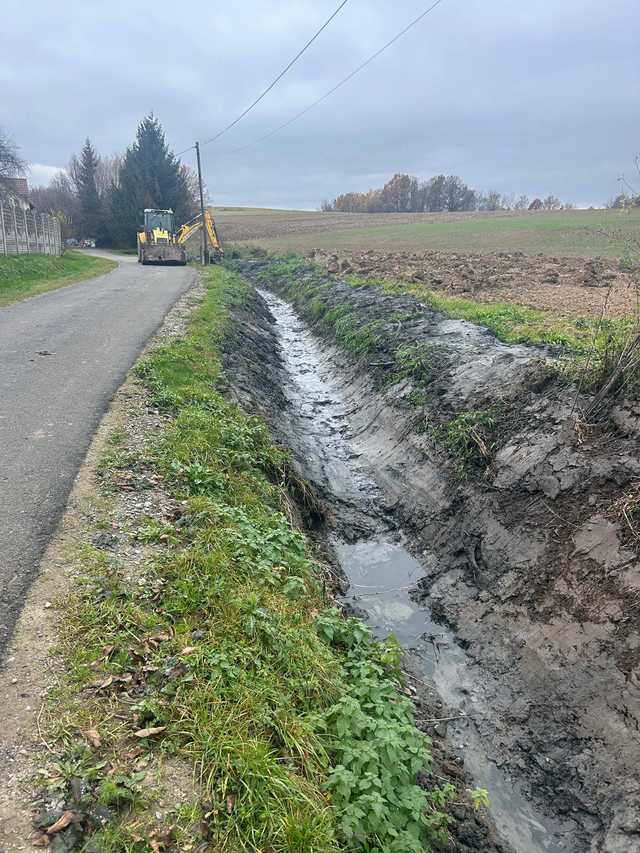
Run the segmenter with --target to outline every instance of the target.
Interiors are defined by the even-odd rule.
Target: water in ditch
[[[430,611],[412,601],[411,592],[424,573],[419,562],[411,554],[401,533],[391,519],[390,509],[367,464],[350,443],[350,414],[357,402],[349,399],[347,389],[324,347],[288,303],[268,291],[260,291],[275,320],[287,377],[286,394],[291,403],[287,423],[281,425],[293,452],[303,465],[305,476],[331,498],[336,517],[332,546],[350,585],[345,600],[365,615],[378,637],[393,635],[412,657],[412,669],[422,671],[458,720],[449,722],[448,735],[476,784],[489,790],[492,816],[500,836],[519,853],[565,853],[574,849],[570,839],[570,828],[541,814],[520,792],[517,785],[489,760],[473,721],[478,695],[466,656],[452,632],[431,617]]]

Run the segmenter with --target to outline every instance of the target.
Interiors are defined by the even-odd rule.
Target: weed
[[[195,769],[199,797],[174,818],[175,832],[184,848],[205,841],[211,849],[312,853],[335,851],[412,851],[446,835],[448,788],[423,792],[416,784],[417,773],[429,765],[429,742],[415,729],[411,703],[398,692],[399,658],[397,646],[376,643],[363,623],[326,610],[319,567],[309,558],[307,541],[287,518],[282,486],[291,479],[287,456],[271,443],[265,425],[226,400],[215,390],[220,371],[218,351],[230,305],[246,298],[246,283],[219,266],[206,274],[207,294],[184,339],[155,351],[137,370],[153,398],[172,418],[164,434],[148,449],[145,463],[161,476],[171,496],[185,502],[180,537],[169,537],[161,558],[139,567],[139,579],[94,548],[82,550],[83,578],[65,613],[63,645],[71,689],[60,694],[55,711],[57,732],[70,755],[78,746],[77,731],[99,729],[101,743],[94,756],[89,800],[114,810],[106,827],[87,817],[91,850],[145,852],[158,829],[151,794],[146,802],[137,798],[136,763],[140,751],[151,766],[158,754],[174,754]],[[117,479],[128,459],[125,447],[117,447],[103,467],[103,477]],[[133,535],[150,542],[163,538],[163,525],[146,521]],[[72,797],[72,773],[61,784],[66,796]],[[86,762],[73,770],[83,780],[89,771]]]
[[[416,774],[430,764],[429,739],[414,728],[411,702],[398,694],[392,674],[399,669],[399,649],[394,643],[385,647],[373,642],[369,629],[356,619],[344,620],[335,609],[318,618],[318,631],[345,652],[343,668],[348,686],[337,702],[324,712],[324,718],[331,741],[330,753],[335,764],[326,783],[338,812],[340,836],[348,848],[354,849],[421,853],[430,841],[446,841],[449,819],[443,811],[455,792],[451,785],[428,794],[416,784]]]
[[[463,476],[475,467],[487,465],[491,458],[491,433],[495,429],[497,413],[495,409],[462,412],[446,423],[429,429],[431,436],[455,458],[459,474]]]
[[[400,346],[395,353],[395,359],[398,367],[396,373],[399,378],[411,378],[423,385],[429,384],[435,371],[442,360],[442,349],[436,345],[425,343],[416,343]]]

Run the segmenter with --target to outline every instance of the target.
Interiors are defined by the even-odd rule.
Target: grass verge
[[[39,828],[68,849],[136,853],[173,850],[296,851],[303,853],[344,850],[408,853],[431,849],[448,836],[446,806],[455,793],[450,785],[417,786],[418,772],[429,778],[429,741],[415,728],[411,703],[400,691],[399,651],[394,642],[376,643],[362,621],[343,618],[326,597],[322,574],[303,535],[290,523],[286,489],[289,467],[285,454],[271,443],[265,425],[223,398],[215,389],[221,370],[218,352],[231,306],[246,297],[246,284],[237,276],[220,267],[206,271],[206,297],[192,319],[187,337],[155,351],[137,370],[150,396],[150,404],[171,416],[168,426],[138,458],[125,447],[124,435],[116,435],[99,473],[108,490],[139,479],[158,482],[177,507],[173,523],[148,520],[135,535],[139,541],[158,542],[159,552],[137,575],[107,552],[87,545],[79,553],[82,569],[77,590],[65,604],[61,651],[68,682],[50,705],[50,731],[59,744],[60,759],[47,775],[47,786],[57,805],[38,816]],[[172,796],[180,803],[158,818],[158,784],[148,784],[162,766],[169,767],[167,785],[180,773],[193,781]],[[67,821],[59,832],[50,832],[59,820]]]
[[[88,255],[73,251],[67,251],[60,257],[43,254],[34,254],[10,256],[0,256],[0,307],[7,305],[20,300],[104,274],[115,268],[117,263],[108,259]]]

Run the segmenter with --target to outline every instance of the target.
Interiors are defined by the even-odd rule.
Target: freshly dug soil
[[[294,465],[305,480],[304,495],[298,483],[298,494],[293,493],[302,515],[301,521],[314,539],[322,561],[330,565],[337,593],[346,590],[348,583],[342,572],[331,543],[336,535],[351,540],[383,530],[388,533],[399,528],[383,506],[378,505],[371,485],[361,481],[349,495],[349,485],[338,477],[341,488],[336,491],[336,469],[340,467],[338,460],[325,457],[318,446],[322,440],[299,411],[292,411],[290,388],[283,388],[288,379],[280,344],[269,309],[258,293],[254,292],[249,302],[235,307],[222,347],[228,391],[246,410],[257,412],[269,422],[273,435],[294,453]],[[473,781],[465,771],[462,757],[456,753],[447,737],[447,720],[456,718],[456,712],[448,708],[413,660],[405,659],[407,689],[415,706],[416,724],[432,741],[432,774],[425,774],[420,780],[427,790],[447,781],[458,791],[457,802],[449,809],[452,817],[450,844],[440,849],[456,853],[516,853],[514,848],[499,838],[490,816],[484,809],[476,811],[471,805],[467,791],[473,787]],[[345,611],[366,619],[366,611],[344,602]]]
[[[349,384],[352,406],[352,443],[367,461],[396,518],[413,538],[425,571],[419,593],[455,633],[477,670],[475,720],[493,762],[526,785],[530,796],[575,828],[573,849],[617,853],[640,851],[640,563],[631,515],[622,513],[640,478],[640,417],[635,403],[618,404],[606,422],[590,426],[575,416],[587,402],[548,371],[545,350],[502,344],[483,328],[441,317],[410,297],[392,296],[370,286],[354,288],[329,275],[312,294],[326,308],[348,306],[363,325],[376,323],[376,347],[363,361],[334,350],[329,353]],[[286,408],[278,366],[272,355],[265,307],[257,298],[251,307],[255,315],[243,321],[242,340],[250,358],[230,360],[230,375],[239,395],[251,400],[286,432]],[[478,436],[462,477],[459,453],[443,447],[442,430],[463,412],[494,411],[495,428]],[[398,378],[397,350],[420,343],[437,353],[428,382],[420,386],[411,375]],[[237,262],[241,271],[255,282],[270,259]],[[300,274],[300,284],[313,281],[312,271]],[[307,302],[301,301],[300,310],[312,318]],[[328,335],[328,327],[317,324],[317,332]]]
[[[367,278],[385,278],[414,282],[445,295],[469,298],[482,302],[504,302],[551,310],[563,316],[600,316],[604,309],[606,316],[626,316],[637,308],[637,293],[631,275],[620,270],[617,260],[566,258],[541,255],[526,255],[522,252],[478,253],[464,253],[437,251],[419,252],[380,252],[372,250],[363,252],[327,252],[315,249],[308,255],[332,274],[353,274]]]

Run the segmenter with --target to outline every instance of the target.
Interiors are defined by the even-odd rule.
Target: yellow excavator
[[[206,249],[208,256],[207,261],[220,259],[224,254],[217,231],[214,220],[209,209],[205,207],[204,214],[204,224],[207,238],[206,242],[207,246]],[[176,235],[176,239],[179,245],[185,245],[189,239],[199,232],[202,227],[202,214],[199,214],[191,220],[183,224],[179,229]]]
[[[169,209],[144,209],[144,229],[137,233],[138,262],[142,264],[159,263],[184,265],[187,261],[187,241],[202,229],[203,219],[201,214],[184,224],[175,233],[173,211]],[[213,218],[209,210],[205,208],[204,221],[207,238],[207,261],[222,258],[223,252]]]

